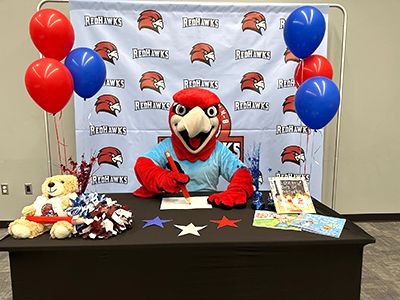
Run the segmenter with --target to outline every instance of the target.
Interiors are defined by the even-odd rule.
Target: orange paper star
[[[211,220],[209,221],[218,224],[217,229],[227,226],[238,228],[238,225],[235,224],[241,221],[241,219],[235,220],[231,220],[224,216],[223,215],[222,219],[218,220]]]

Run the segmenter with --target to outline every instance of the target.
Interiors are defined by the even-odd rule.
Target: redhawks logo
[[[163,19],[160,13],[154,10],[146,10],[141,12],[139,17],[137,21],[139,30],[144,29],[142,28],[149,29],[158,33],[160,33],[158,29],[163,29],[164,25],[163,23]]]
[[[254,31],[262,35],[262,33],[261,28],[265,31],[267,27],[266,20],[264,16],[264,15],[259,12],[248,12],[248,13],[244,15],[242,22],[242,29],[243,31],[248,30]]]
[[[214,49],[211,45],[204,43],[198,43],[193,46],[191,52],[190,51],[191,60],[192,64],[195,61],[199,61],[211,66],[211,61],[215,61],[215,53]]]
[[[149,71],[144,73],[143,73],[140,80],[139,79],[140,84],[140,88],[141,90],[146,89],[150,89],[155,91],[161,94],[161,88],[165,90],[165,83],[164,78],[160,73],[153,71]]]
[[[283,113],[285,114],[287,112],[296,112],[294,103],[295,97],[296,96],[293,95],[286,97],[284,102],[282,106],[283,108]]]
[[[300,59],[297,57],[287,48],[285,52],[284,53],[284,59],[285,63],[290,62],[288,61],[300,62]]]
[[[304,151],[301,147],[297,146],[288,146],[284,148],[282,153],[281,154],[281,160],[282,164],[286,162],[290,162],[300,165],[300,163],[305,161],[305,155]]]
[[[104,164],[109,164],[119,168],[119,164],[123,164],[123,159],[121,151],[117,148],[113,147],[103,147],[99,152],[97,156],[97,161],[99,165]]]
[[[256,72],[249,72],[245,74],[244,74],[242,79],[241,82],[241,89],[242,91],[246,89],[248,89],[256,92],[260,94],[261,90],[265,88],[265,84],[263,76],[260,73]]]
[[[105,112],[111,114],[115,116],[117,115],[116,113],[121,111],[121,107],[119,99],[117,97],[110,94],[105,94],[98,97],[96,103],[95,102],[95,107],[96,113],[103,112]]]
[[[232,124],[230,116],[228,111],[224,105],[221,102],[219,105],[219,109],[221,117],[221,124],[220,129],[217,135],[218,140],[222,142],[228,149],[236,155],[243,161],[244,157],[244,136],[231,136],[231,128]]]
[[[115,64],[114,60],[118,60],[119,56],[117,48],[113,43],[105,41],[103,41],[96,44],[94,49],[103,59],[104,60],[113,64]]]
[[[57,213],[55,212],[51,203],[46,203],[46,204],[42,206],[41,210],[41,214],[44,216],[57,216]]]

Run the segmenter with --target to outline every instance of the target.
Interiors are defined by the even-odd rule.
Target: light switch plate
[[[33,190],[32,185],[31,183],[25,183],[24,186],[25,190],[25,194],[27,195],[31,195],[33,194]]]

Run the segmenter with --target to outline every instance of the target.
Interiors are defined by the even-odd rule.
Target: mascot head
[[[118,98],[112,95],[108,94],[105,94],[98,97],[96,103],[95,102],[95,107],[96,113],[103,112],[105,112],[113,115],[116,116],[117,111],[119,112],[121,111],[121,107],[120,102]]]
[[[282,163],[289,162],[296,163],[294,164],[300,165],[300,163],[305,161],[305,155],[304,151],[301,147],[297,146],[288,146],[287,148],[286,146],[281,154],[281,161]]]
[[[266,20],[263,14],[262,14],[258,12],[250,12],[246,14],[245,14],[242,21],[242,29],[243,31],[247,30],[251,30],[256,32],[262,35],[262,33],[261,28],[265,31],[267,27]]]
[[[297,57],[287,48],[284,53],[284,59],[285,63],[290,62],[288,61],[300,62],[300,59]]]
[[[139,30],[140,30],[144,28],[152,30],[158,33],[159,33],[159,29],[163,29],[164,24],[163,23],[163,19],[160,13],[154,10],[146,10],[141,12],[139,17],[138,20],[138,26]]]
[[[283,108],[283,113],[285,114],[287,112],[296,112],[295,109],[295,103],[294,105],[295,96],[293,95],[286,97],[284,102],[282,106]]]
[[[96,44],[94,49],[103,59],[104,60],[114,64],[114,59],[117,60],[119,59],[119,56],[117,48],[113,43],[105,41],[103,41]]]
[[[215,61],[215,53],[214,49],[211,45],[204,43],[198,43],[193,46],[191,52],[190,51],[191,58],[191,62],[198,61],[202,62],[210,66],[211,66],[211,61]]]
[[[140,90],[147,89],[153,90],[161,94],[161,89],[165,89],[165,82],[163,77],[160,73],[153,71],[150,71],[143,73],[139,81],[140,83]]]
[[[121,151],[117,148],[113,147],[105,147],[101,149],[100,150],[97,156],[97,161],[99,165],[104,164],[109,164],[115,166],[115,167],[119,167],[120,166],[118,165],[123,163],[123,159]]]
[[[169,123],[172,134],[172,143],[177,156],[181,161],[186,159],[192,162],[199,160],[206,160],[210,156],[216,145],[216,136],[221,120],[220,113],[218,108],[220,101],[217,95],[207,90],[198,88],[189,88],[177,92],[173,97],[174,102],[170,109],[169,118]]]
[[[261,90],[265,88],[265,84],[263,76],[259,73],[257,72],[249,72],[245,74],[244,74],[242,79],[241,82],[241,89],[242,91],[246,89],[252,90],[258,93],[260,93]]]

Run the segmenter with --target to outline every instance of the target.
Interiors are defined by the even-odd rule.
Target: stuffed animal
[[[173,96],[174,102],[171,106],[169,114],[169,125],[172,133],[171,138],[166,138],[151,150],[137,159],[134,169],[138,180],[142,186],[132,194],[141,197],[151,197],[162,192],[175,193],[181,191],[181,185],[187,183],[186,187],[190,191],[216,191],[220,175],[230,183],[226,191],[212,194],[208,199],[209,203],[226,208],[239,207],[245,207],[247,200],[253,193],[252,177],[248,169],[244,165],[230,150],[217,140],[216,136],[219,131],[221,123],[220,100],[217,95],[207,90],[198,88],[189,88],[180,91]],[[170,152],[180,172],[174,172],[167,170],[168,166],[165,151]]]
[[[48,217],[67,217],[65,209],[71,206],[71,199],[75,199],[77,196],[76,192],[78,187],[78,182],[76,177],[72,175],[57,175],[52,177],[47,178],[42,185],[42,195],[37,197],[33,204],[23,208],[22,213],[24,217],[16,220],[9,224],[8,231],[14,238],[33,238],[38,236],[49,230],[52,238],[62,239],[70,236],[73,230],[73,225],[67,221],[59,221],[52,224],[43,224],[25,219],[29,216]]]

